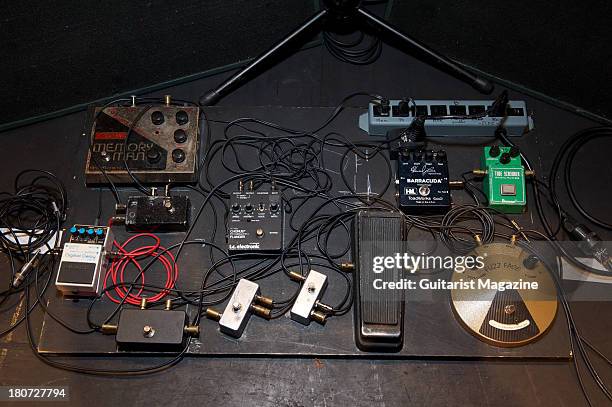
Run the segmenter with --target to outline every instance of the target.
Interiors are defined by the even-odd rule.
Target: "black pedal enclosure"
[[[143,196],[129,197],[126,206],[125,226],[128,231],[144,231],[169,232],[186,231],[189,226],[189,222],[191,205],[189,197],[182,195],[175,196]]]
[[[269,191],[236,191],[232,193],[230,200],[230,213],[227,224],[227,243],[229,252],[258,252],[273,253],[282,251],[284,247],[284,218],[283,203],[277,190]]]
[[[187,314],[183,311],[173,310],[145,309],[123,309],[120,315],[117,329],[116,340],[120,350],[133,351],[181,351],[186,344],[187,336],[183,331],[188,322]],[[155,331],[151,337],[144,334],[144,326],[150,327]]]
[[[353,251],[352,256],[355,267],[354,314],[355,342],[358,348],[363,351],[378,352],[398,352],[403,348],[405,299],[403,290],[376,290],[373,286],[373,281],[380,278],[384,281],[399,281],[402,277],[402,270],[396,269],[387,269],[380,273],[374,273],[373,268],[373,259],[377,256],[393,256],[397,253],[404,253],[405,223],[401,213],[373,210],[362,210],[356,215],[353,227]]]
[[[449,183],[449,175],[447,158],[445,150],[434,151],[430,150],[401,150],[398,155],[398,178],[399,208],[407,214],[422,214],[443,213],[449,210],[451,206],[451,199]]]

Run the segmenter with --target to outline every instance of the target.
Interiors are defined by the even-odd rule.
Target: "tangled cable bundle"
[[[380,56],[382,52],[382,41],[377,37],[373,37],[368,40],[363,32],[359,32],[357,37],[352,39],[342,39],[331,32],[323,31],[323,41],[325,46],[332,55],[341,61],[356,65],[366,65],[375,62]]]
[[[488,210],[484,207],[472,205],[460,205],[449,210],[442,220],[441,224],[443,228],[440,234],[440,238],[445,245],[454,252],[461,254],[469,253],[476,246],[475,235],[478,234],[483,243],[491,243],[495,236],[495,222]],[[474,236],[468,239],[458,236],[457,233],[468,234]],[[474,221],[482,226],[480,230],[475,229],[473,226]]]
[[[65,214],[67,204],[65,188],[59,179],[50,172],[39,170],[26,170],[19,173],[15,179],[14,186],[14,193],[0,192],[0,227],[2,231],[0,235],[0,250],[6,251],[10,255],[15,255],[23,259],[27,259],[31,253],[45,245],[57,232]],[[23,241],[25,236],[28,241]]]
[[[167,249],[161,246],[160,238],[150,233],[141,233],[131,237],[121,244],[114,241],[114,245],[119,252],[118,256],[113,260],[106,274],[104,281],[104,290],[108,298],[115,303],[127,303],[138,306],[144,298],[142,294],[145,289],[145,275],[150,263],[144,266],[140,265],[142,260],[150,258],[151,262],[160,261],[166,274],[166,279],[163,288],[157,294],[146,298],[149,303],[160,301],[173,289],[178,278],[178,267],[174,255]],[[151,239],[155,242],[149,245],[145,245],[129,250],[128,246],[137,239]],[[126,268],[131,264],[137,268],[138,274],[133,281],[126,281]],[[112,282],[112,286],[108,287],[109,277]],[[112,291],[120,298],[113,297]],[[138,286],[136,293],[131,292]]]

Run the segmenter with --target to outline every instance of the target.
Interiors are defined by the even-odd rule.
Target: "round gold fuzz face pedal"
[[[506,347],[520,346],[533,342],[547,332],[555,318],[558,305],[556,289],[553,278],[545,265],[534,256],[519,247],[509,243],[494,243],[476,247],[471,256],[481,256],[483,268],[476,267],[460,272],[453,272],[452,282],[463,282],[463,286],[469,285],[468,289],[451,289],[452,307],[456,317],[466,330],[480,339],[495,346]]]

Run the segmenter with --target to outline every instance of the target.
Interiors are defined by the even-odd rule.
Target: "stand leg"
[[[400,31],[362,8],[358,8],[356,12],[361,16],[375,28],[387,34],[395,37],[433,60],[440,66],[459,79],[469,84],[481,93],[488,94],[492,93],[494,86],[490,82],[467,71],[449,59],[441,55],[410,37]]]
[[[200,99],[200,105],[207,106],[213,105],[248,76],[253,71],[260,65],[275,55],[294,39],[309,29],[323,20],[328,13],[327,8],[320,11],[305,22],[299,27],[269,49],[260,55],[245,67],[226,80],[214,89],[210,91]]]

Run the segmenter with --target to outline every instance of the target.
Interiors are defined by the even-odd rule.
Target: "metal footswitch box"
[[[314,270],[310,270],[307,276],[299,278],[302,286],[296,299],[291,309],[290,314],[291,319],[305,325],[309,325],[312,319],[322,324],[326,321],[328,314],[332,312],[332,308],[330,306],[323,304],[320,300],[327,286],[327,276]]]
[[[246,279],[240,279],[238,282],[226,307],[222,314],[211,308],[206,309],[206,316],[219,322],[220,331],[235,338],[241,337],[252,314],[254,314],[266,319],[270,319],[273,306],[273,300],[262,295],[258,284]]]
[[[156,350],[177,351],[184,347],[185,342],[188,337],[185,333],[188,322],[187,316],[184,311],[172,310],[148,309],[143,310],[139,309],[124,309],[121,312],[117,328],[116,341],[121,350],[147,350],[152,351]]]
[[[139,196],[129,197],[125,209],[125,225],[127,230],[137,232],[141,231],[172,232],[186,231],[189,227],[189,222],[191,206],[189,197],[182,195],[175,196]]]

